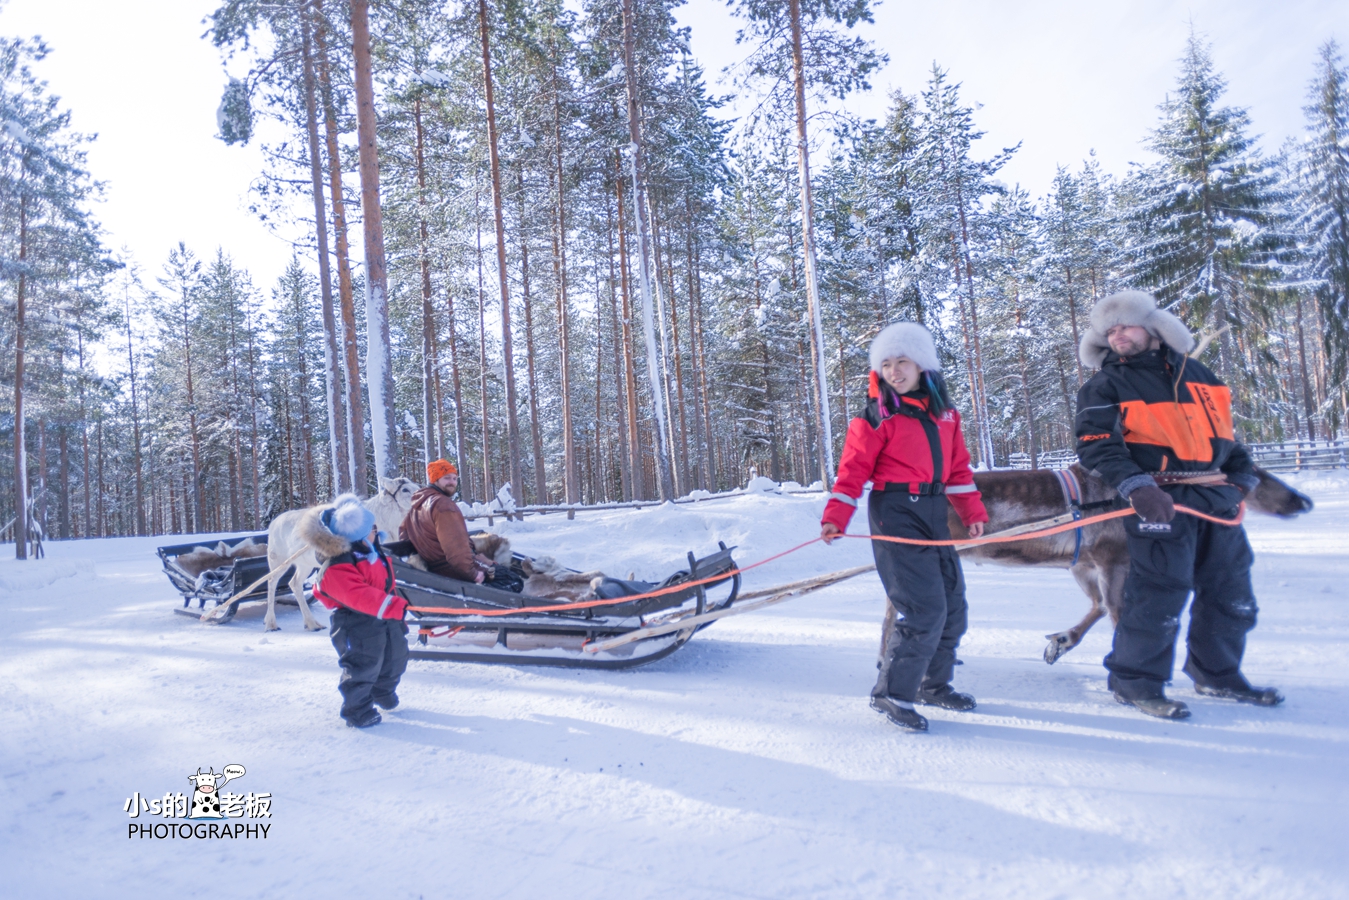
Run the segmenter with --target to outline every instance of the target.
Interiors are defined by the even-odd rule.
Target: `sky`
[[[1176,80],[1177,62],[1192,26],[1212,42],[1216,66],[1230,82],[1226,102],[1246,108],[1267,152],[1301,131],[1306,90],[1319,46],[1330,37],[1349,44],[1349,4],[1340,0],[1143,0],[1103,3],[1038,0],[947,0],[941,3],[888,1],[878,5],[874,24],[861,29],[891,60],[873,80],[872,92],[852,98],[847,106],[863,117],[883,119],[891,91],[920,92],[935,62],[948,71],[987,137],[974,148],[983,156],[1021,141],[1021,148],[1000,176],[1038,196],[1046,192],[1058,165],[1076,168],[1094,149],[1105,171],[1119,174],[1148,156],[1141,143],[1157,120],[1157,107]],[[291,243],[266,229],[248,209],[248,188],[263,166],[258,146],[228,147],[216,137],[215,109],[228,78],[218,52],[201,37],[217,0],[0,0],[0,36],[42,36],[54,51],[38,70],[73,113],[74,128],[100,136],[88,151],[90,172],[107,186],[97,213],[113,249],[124,247],[151,277],[178,240],[205,257],[222,247],[253,274],[254,285],[270,289],[291,257]],[[723,2],[693,0],[676,14],[692,31],[692,48],[717,92],[732,93],[730,84],[716,85],[721,71],[746,55],[734,42],[736,26]]]

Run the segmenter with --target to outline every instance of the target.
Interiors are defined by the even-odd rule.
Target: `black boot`
[[[1205,683],[1207,680],[1188,657],[1182,670],[1194,680],[1195,691],[1201,695],[1234,700],[1261,706],[1274,706],[1283,702],[1284,696],[1274,687],[1252,687],[1240,673],[1219,683]]]
[[[1116,701],[1124,705],[1130,705],[1151,716],[1172,719],[1183,719],[1191,716],[1188,707],[1183,702],[1169,699],[1165,697],[1160,684],[1129,679],[1118,681],[1113,673],[1108,677],[1108,684]]]
[[[380,697],[374,697],[373,702],[379,707],[386,710],[394,710],[399,704],[399,699],[395,692],[389,695]]]
[[[346,722],[349,727],[362,728],[367,728],[379,724],[382,720],[380,713],[373,708],[369,708],[363,713],[355,717],[346,719]]]
[[[913,709],[911,704],[891,697],[873,696],[870,704],[873,709],[885,715],[893,723],[903,728],[918,732],[927,732],[928,725],[927,720]]]
[[[976,701],[971,695],[958,692],[949,684],[943,684],[932,688],[920,690],[916,701],[925,705],[935,706],[955,711],[968,711],[976,708]]]
[[[1129,698],[1117,693],[1113,695],[1120,704],[1133,706],[1148,715],[1160,718],[1177,719],[1188,718],[1191,714],[1184,702],[1169,699],[1164,696],[1140,698]]]

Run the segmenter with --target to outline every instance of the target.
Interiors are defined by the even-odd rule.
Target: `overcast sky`
[[[865,117],[882,118],[890,91],[920,92],[935,61],[950,73],[987,134],[980,155],[1021,142],[1023,146],[1002,176],[1040,196],[1060,163],[1075,168],[1094,148],[1106,171],[1123,174],[1129,162],[1147,159],[1140,142],[1157,121],[1157,106],[1171,87],[1191,24],[1212,42],[1216,65],[1229,81],[1228,103],[1247,107],[1269,151],[1300,131],[1306,93],[1318,46],[1331,37],[1349,43],[1349,3],[1344,0],[1139,0],[1135,2],[1055,2],[1044,0],[946,0],[940,3],[887,0],[863,32],[891,57],[870,95],[855,96],[849,106]],[[255,285],[270,289],[292,250],[247,211],[248,186],[262,167],[257,147],[227,147],[216,138],[215,110],[226,79],[218,53],[202,38],[204,17],[219,4],[214,0],[0,0],[0,36],[42,36],[54,50],[38,71],[73,112],[75,128],[100,135],[90,151],[89,168],[108,188],[98,213],[114,249],[124,245],[151,275],[179,239],[204,257],[220,246],[253,272]],[[735,24],[720,1],[694,0],[677,14],[692,30],[693,50],[713,82],[745,54],[734,42]]]

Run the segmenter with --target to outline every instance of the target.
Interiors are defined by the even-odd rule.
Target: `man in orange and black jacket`
[[[1171,679],[1180,617],[1190,592],[1194,592],[1184,671],[1194,680],[1197,693],[1268,706],[1283,700],[1273,688],[1252,688],[1240,671],[1246,635],[1256,624],[1257,607],[1249,576],[1253,555],[1243,528],[1176,514],[1177,503],[1220,518],[1235,518],[1242,498],[1258,484],[1249,453],[1234,437],[1229,390],[1210,370],[1187,356],[1195,340],[1178,317],[1158,308],[1153,296],[1132,290],[1107,297],[1093,307],[1090,326],[1078,349],[1082,364],[1101,369],[1079,390],[1076,423],[1077,451],[1082,465],[1112,484],[1138,514],[1124,520],[1131,561],[1112,649],[1104,660],[1115,699],[1156,717],[1183,718],[1190,714],[1184,703],[1166,698],[1162,687]]]

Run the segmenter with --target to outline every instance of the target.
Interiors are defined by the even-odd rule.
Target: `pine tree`
[[[1339,406],[1332,406],[1331,430],[1337,431],[1346,413],[1345,383],[1349,364],[1349,76],[1336,43],[1330,40],[1320,48],[1317,76],[1313,79],[1306,108],[1307,134],[1300,153],[1298,230],[1304,239],[1303,256],[1309,281],[1314,285],[1316,299],[1327,326],[1324,332],[1325,351],[1330,361],[1330,380],[1340,390]],[[1303,310],[1298,305],[1299,327]]]
[[[1239,378],[1243,367],[1238,365],[1239,338],[1258,313],[1260,290],[1274,278],[1272,228],[1281,210],[1276,176],[1248,133],[1249,118],[1245,110],[1220,104],[1227,83],[1214,68],[1209,47],[1193,32],[1187,44],[1175,93],[1161,105],[1162,119],[1148,142],[1161,161],[1135,170],[1126,189],[1131,199],[1125,213],[1128,225],[1124,254],[1128,278],[1156,294],[1164,306],[1174,306],[1191,327],[1220,332],[1217,371],[1231,382]]]

